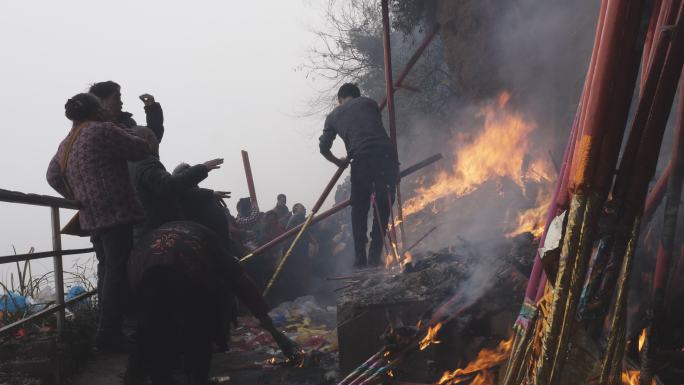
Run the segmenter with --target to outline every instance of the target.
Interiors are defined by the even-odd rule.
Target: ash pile
[[[366,362],[369,357],[393,344],[398,337],[420,335],[420,326],[428,324],[430,319],[449,319],[430,340],[420,344],[422,348],[408,352],[394,368],[387,370],[387,374],[397,380],[435,384],[444,373],[474,360],[482,349],[495,346],[503,339],[509,339],[511,328],[517,316],[538,242],[531,234],[525,233],[516,237],[491,243],[475,245],[461,239],[458,244],[436,252],[426,252],[412,256],[412,261],[399,268],[361,270],[350,276],[330,278],[343,284],[338,292],[337,305],[340,374],[344,377]],[[449,306],[450,302],[459,306]]]

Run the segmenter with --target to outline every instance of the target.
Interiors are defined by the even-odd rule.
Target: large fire
[[[548,206],[554,171],[547,154],[537,156],[530,162],[525,162],[534,154],[528,137],[536,129],[536,124],[509,107],[510,93],[502,92],[496,101],[483,106],[477,116],[484,119],[484,127],[472,141],[466,144],[459,142],[454,146],[454,157],[455,161],[450,170],[442,171],[436,175],[431,185],[418,187],[413,198],[406,201],[404,205],[404,213],[406,217],[428,208],[436,211],[436,202],[442,199],[463,197],[473,192],[486,182],[503,178],[507,178],[517,184],[524,193],[526,189],[525,183],[532,181],[546,186],[546,191],[539,193],[536,207],[520,214],[515,227],[508,235],[515,235],[528,230],[539,236],[543,229],[544,207],[540,207],[543,201]]]
[[[475,360],[470,363],[463,369],[460,368],[453,371],[446,371],[436,385],[452,385],[462,383],[473,380],[470,384],[487,385],[494,385],[494,376],[489,370],[503,363],[509,357],[513,341],[512,336],[509,340],[501,341],[495,350],[487,349],[482,349],[478,354]]]

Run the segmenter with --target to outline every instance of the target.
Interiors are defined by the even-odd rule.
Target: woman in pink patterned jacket
[[[133,224],[143,219],[143,212],[132,187],[126,162],[140,160],[150,153],[147,142],[113,123],[102,122],[103,110],[100,100],[95,95],[82,93],[70,98],[65,105],[65,115],[73,122],[73,126],[66,138],[62,141],[48,168],[47,181],[59,194],[80,202],[79,218],[81,228],[98,237],[95,246],[104,258],[98,267],[98,292],[100,303],[100,318],[96,340],[97,347],[105,351],[119,350],[123,346],[122,317],[129,291],[127,281],[126,268],[129,255],[132,248]]]

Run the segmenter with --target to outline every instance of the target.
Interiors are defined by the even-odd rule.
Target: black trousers
[[[355,265],[359,266],[380,264],[383,245],[382,235],[386,232],[391,204],[394,203],[398,173],[398,163],[389,150],[373,155],[355,158],[351,164],[351,192],[352,214],[352,229],[355,252]],[[371,240],[368,254],[366,254],[368,213],[369,209],[373,209],[373,224],[371,234]],[[371,197],[374,192],[378,208],[379,217],[371,206]]]
[[[127,274],[127,263],[133,244],[133,224],[126,224],[103,230],[98,231],[91,237],[98,261],[97,271],[98,279],[97,285],[100,316],[96,339],[98,343],[106,343],[113,342],[122,335],[122,325],[123,315],[130,298],[130,291]]]
[[[216,334],[220,316],[216,301],[202,286],[192,282],[181,272],[169,266],[156,266],[146,271],[136,293],[136,299],[138,311],[138,345],[129,358],[127,373],[141,379],[146,374],[150,376],[153,385],[165,385],[171,382],[173,369],[181,366],[187,377],[187,383],[192,385],[207,384],[212,352],[212,341]]]

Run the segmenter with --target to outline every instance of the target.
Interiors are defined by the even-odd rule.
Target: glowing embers
[[[442,323],[437,323],[436,325],[429,327],[426,335],[419,343],[419,347],[421,351],[425,349],[432,344],[437,344],[441,343],[435,338],[442,327]]]
[[[645,328],[644,328],[641,333],[638,340],[638,351],[641,352],[645,344],[647,336],[647,332]]]

